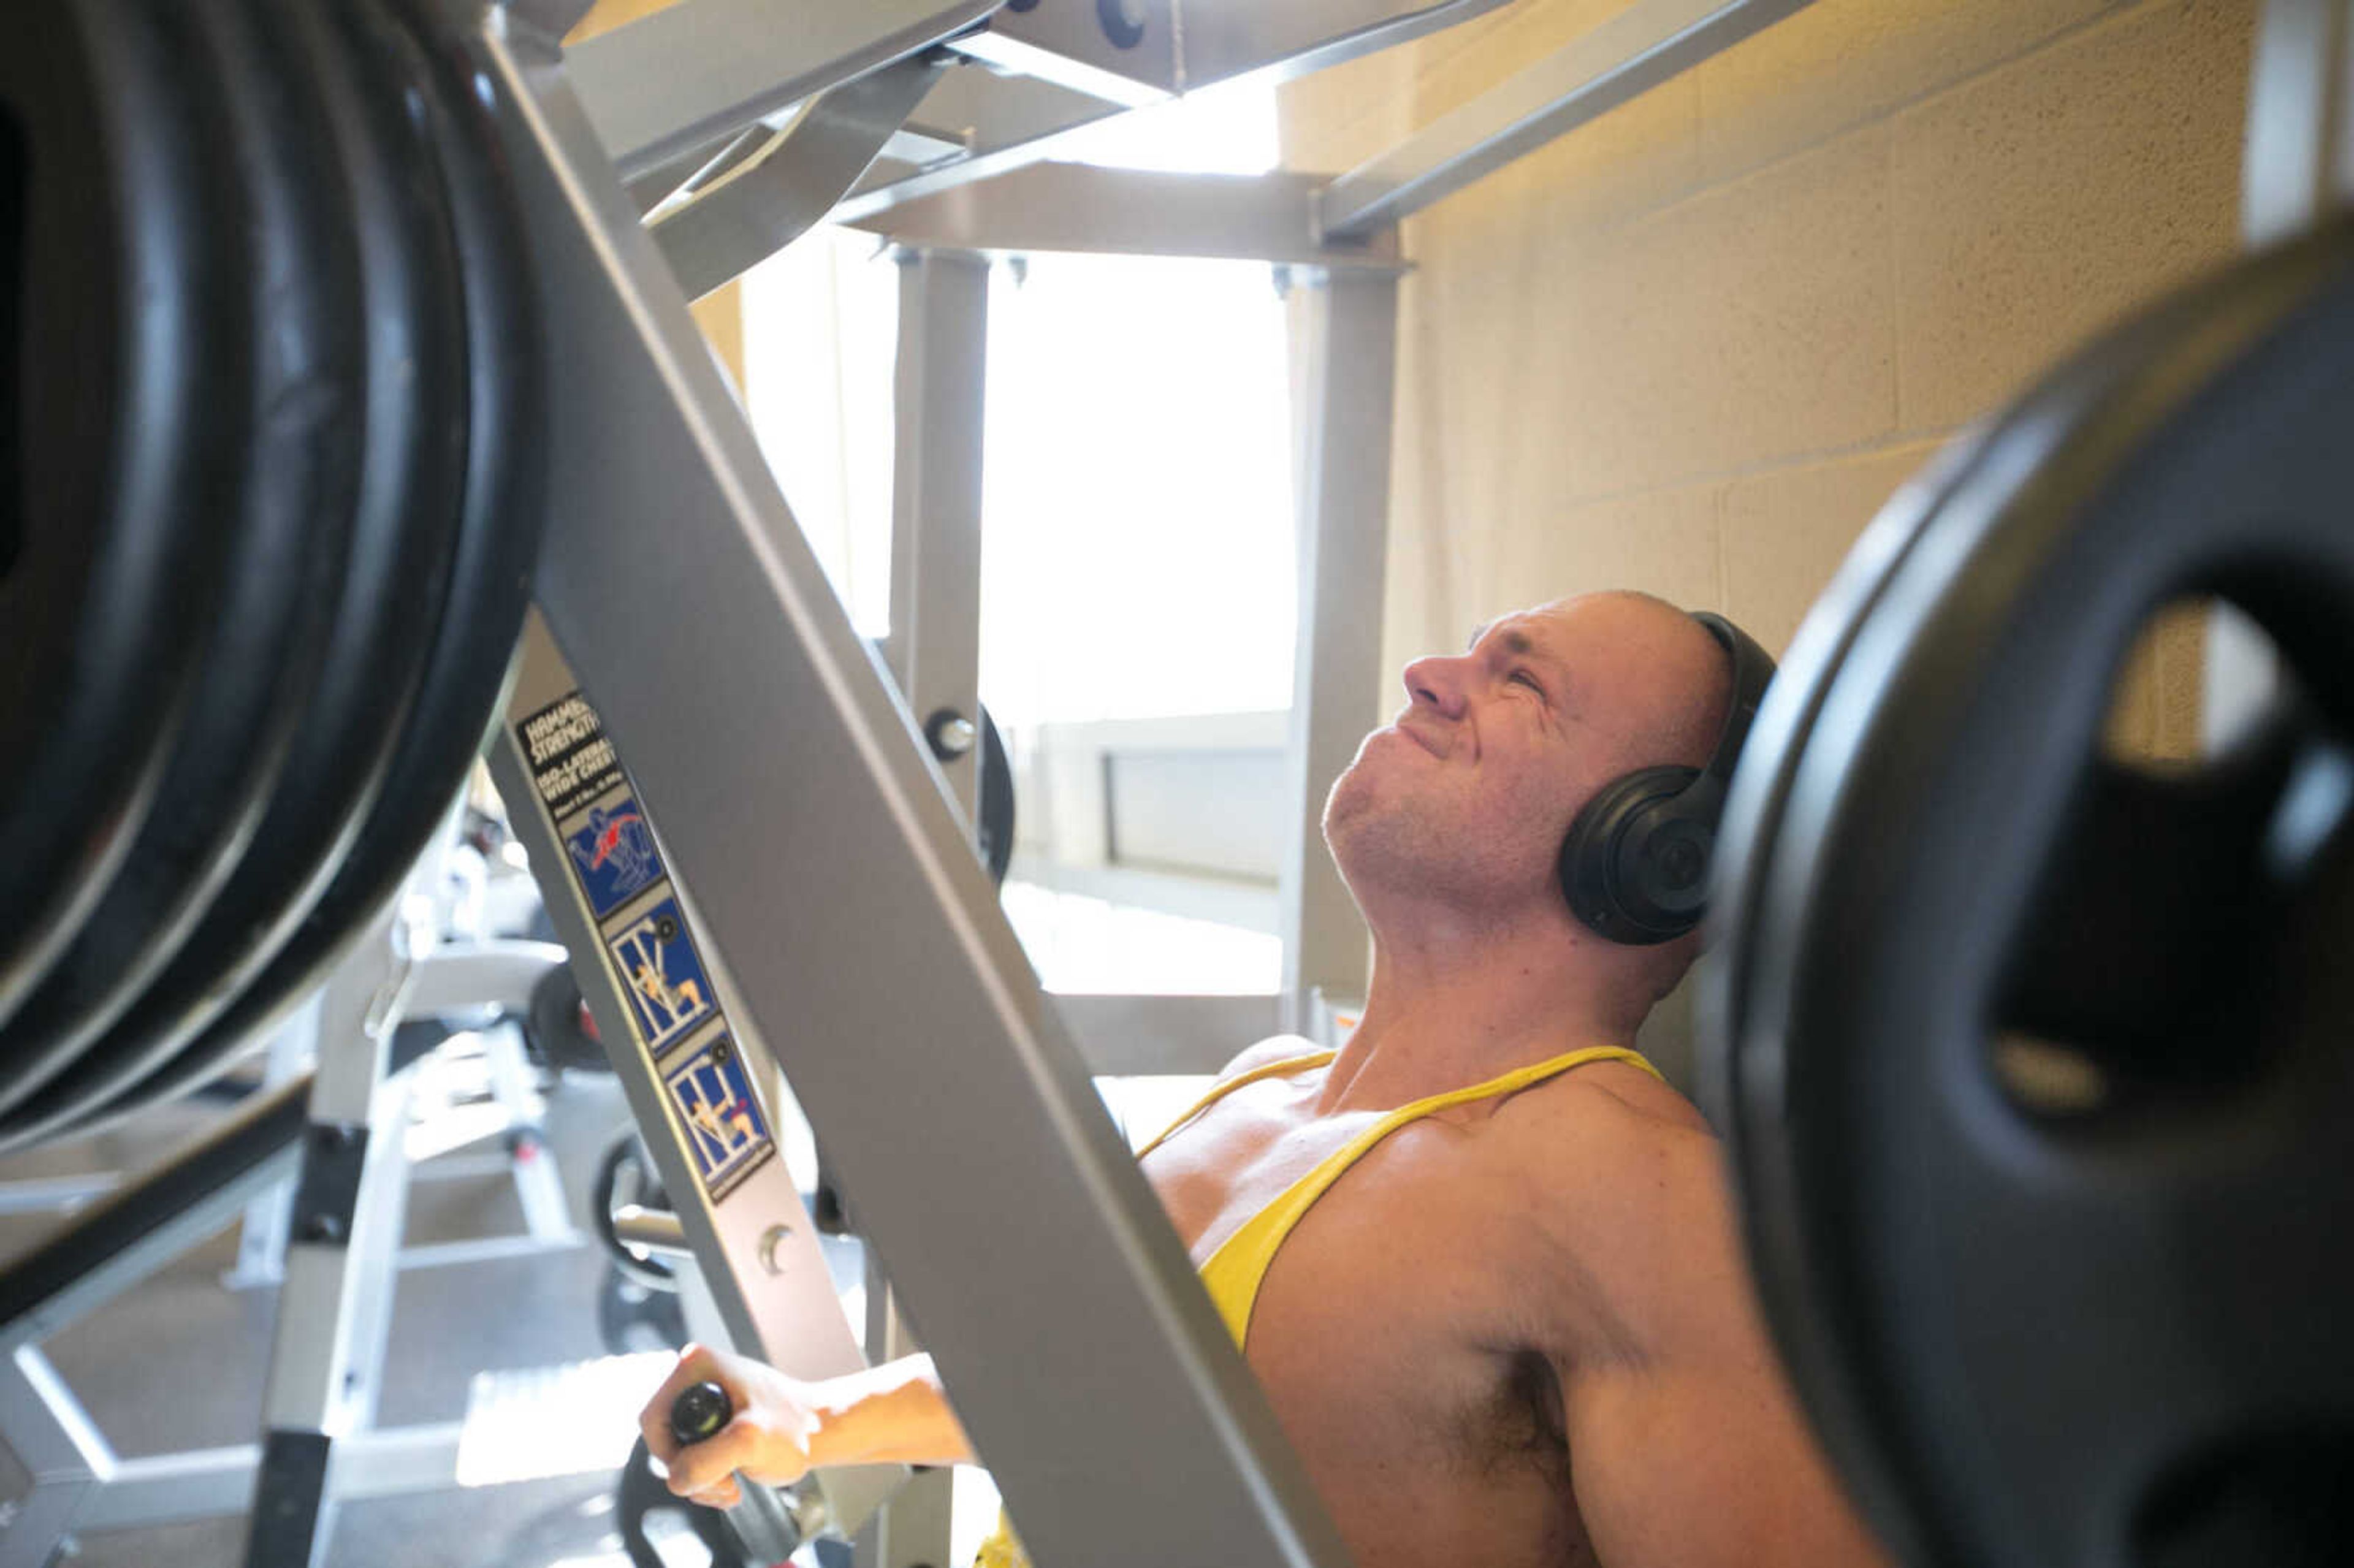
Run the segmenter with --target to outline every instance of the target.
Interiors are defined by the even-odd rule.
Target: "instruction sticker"
[[[772,1144],[741,1055],[725,1033],[718,1033],[666,1073],[664,1082],[687,1135],[699,1175],[715,1202],[737,1175],[751,1169]]]
[[[632,792],[605,805],[590,807],[587,819],[564,837],[567,852],[577,869],[578,881],[597,917],[601,920],[663,876],[663,867],[651,831]]]
[[[624,779],[612,746],[595,710],[576,693],[533,714],[517,726],[518,736],[535,786],[552,816],[560,821]]]
[[[607,933],[607,945],[634,1007],[649,1049],[658,1055],[663,1047],[713,1014],[715,1004],[712,991],[675,898],[664,898],[630,921]]]
[[[630,1031],[642,1053],[640,1065],[670,1098],[699,1185],[715,1205],[776,1150],[748,1067],[722,1010],[648,818],[596,711],[576,691],[515,722],[512,730],[568,872],[619,989],[627,994]]]

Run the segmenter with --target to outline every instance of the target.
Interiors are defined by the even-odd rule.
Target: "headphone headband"
[[[1712,810],[1720,810],[1764,694],[1776,669],[1774,659],[1743,630],[1721,615],[1702,611],[1690,613],[1725,650],[1731,663],[1732,683],[1727,710],[1710,758],[1688,789],[1708,792]]]
[[[1573,911],[1583,923],[1608,939],[1627,945],[1651,945],[1673,939],[1696,927],[1704,910],[1716,827],[1731,779],[1775,666],[1772,657],[1742,630],[1720,615],[1697,611],[1692,616],[1726,652],[1731,673],[1731,699],[1714,747],[1702,768],[1661,765],[1625,775],[1600,789],[1573,822],[1559,856],[1559,877]]]

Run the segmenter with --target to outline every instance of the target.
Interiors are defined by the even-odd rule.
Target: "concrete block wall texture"
[[[1404,288],[1385,650],[1392,668],[1507,608],[1593,588],[1633,586],[1734,615],[1778,652],[1881,503],[1959,427],[2000,405],[2104,325],[2235,254],[2247,78],[2260,0],[1818,0],[1808,8],[1415,217],[1405,238],[1417,270]],[[1468,26],[1286,86],[1281,103],[1286,164],[1328,173],[1350,167],[1628,6],[1628,0],[1521,0]],[[2185,755],[2197,745],[2200,630],[2196,617],[2175,617],[2148,640],[2123,679],[2111,744],[2127,754]]]

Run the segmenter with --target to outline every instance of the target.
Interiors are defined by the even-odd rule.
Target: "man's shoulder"
[[[1601,1213],[1639,1224],[1655,1207],[1678,1205],[1688,1185],[1720,1180],[1721,1148],[1712,1129],[1690,1099],[1631,1063],[1600,1062],[1575,1067],[1518,1094],[1495,1120],[1491,1150],[1521,1178],[1549,1194],[1610,1195]]]
[[[1564,1342],[1657,1350],[1678,1338],[1700,1295],[1718,1288],[1725,1250],[1733,1235],[1721,1145],[1703,1118],[1681,1094],[1630,1065],[1598,1064],[1573,1070],[1520,1097],[1497,1121],[1492,1180],[1500,1192],[1509,1186],[1529,1224],[1521,1234],[1546,1257],[1564,1261],[1564,1277],[1578,1287],[1562,1296]]]
[[[1234,1056],[1216,1076],[1223,1082],[1281,1062],[1322,1054],[1327,1050],[1308,1038],[1293,1034],[1282,1034],[1261,1040]]]
[[[1513,1104],[1524,1122],[1573,1123],[1577,1130],[1600,1138],[1681,1136],[1712,1141],[1713,1136],[1704,1118],[1685,1096],[1645,1067],[1617,1058],[1582,1064],[1545,1079],[1515,1097]]]

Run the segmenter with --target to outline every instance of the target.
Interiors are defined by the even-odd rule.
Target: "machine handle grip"
[[[783,1563],[801,1544],[805,1534],[790,1498],[777,1489],[753,1481],[738,1471],[735,1476],[740,1501],[725,1513],[748,1554],[763,1563]],[[734,1417],[733,1401],[717,1383],[705,1382],[686,1388],[674,1397],[668,1416],[670,1433],[681,1448],[708,1439],[725,1428]]]

